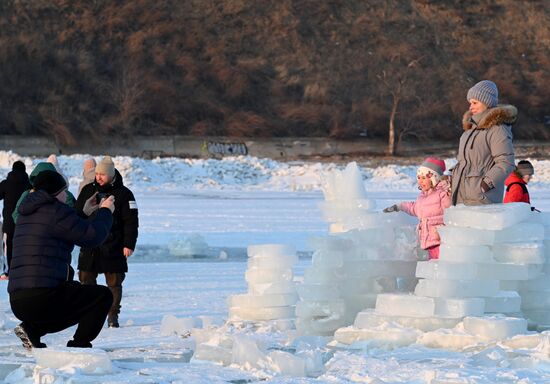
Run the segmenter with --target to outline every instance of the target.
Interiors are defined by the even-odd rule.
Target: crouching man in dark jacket
[[[12,262],[8,287],[11,307],[14,315],[23,322],[15,328],[15,333],[22,341],[25,348],[45,348],[47,346],[39,340],[44,334],[55,333],[77,324],[78,326],[72,340],[67,343],[67,347],[91,347],[91,341],[96,338],[104,324],[108,311],[112,304],[112,294],[106,286],[85,286],[73,281],[74,271],[70,265],[71,259],[71,252],[75,244],[84,247],[92,247],[101,244],[107,236],[112,224],[112,213],[114,209],[114,198],[103,200],[94,218],[87,220],[77,215],[76,211],[65,204],[67,185],[65,179],[57,172],[48,170],[39,173],[34,182],[34,188],[22,202],[18,209],[19,216],[14,234]]]

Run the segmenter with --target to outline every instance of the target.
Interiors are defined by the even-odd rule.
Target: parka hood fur
[[[494,126],[504,124],[510,125],[515,123],[517,119],[517,108],[512,105],[499,105],[495,107],[490,109],[489,109],[485,115],[481,119],[477,127],[477,128],[482,129],[488,129]],[[472,115],[470,111],[467,111],[463,116],[462,123],[464,131],[474,128],[471,119]]]

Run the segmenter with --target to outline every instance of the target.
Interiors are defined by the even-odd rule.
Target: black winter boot
[[[108,328],[119,328],[118,315],[120,312],[121,304],[120,306],[122,295],[122,286],[117,286],[115,287],[108,287],[111,291],[113,298],[113,303],[109,311],[107,321],[108,319]]]
[[[31,350],[33,348],[47,348],[46,344],[45,344],[40,341],[40,337],[33,336],[28,333],[23,323],[21,323],[13,329],[15,333],[21,340],[23,345],[27,350]]]
[[[67,347],[78,348],[92,348],[92,344],[89,342],[78,342],[74,340],[71,340],[67,342]]]

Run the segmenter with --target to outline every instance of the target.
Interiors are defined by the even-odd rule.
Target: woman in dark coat
[[[19,216],[15,230],[12,263],[8,288],[11,307],[14,315],[23,322],[14,329],[26,348],[42,348],[47,346],[40,341],[41,336],[50,333],[55,333],[74,325],[79,324],[72,339],[67,343],[67,347],[92,347],[91,342],[100,332],[112,302],[112,296],[108,288],[101,286],[84,286],[77,282],[73,281],[74,271],[71,266],[71,252],[75,244],[81,246],[96,246],[103,242],[107,236],[112,225],[113,197],[104,201],[93,219],[87,220],[77,215],[76,211],[65,204],[67,184],[64,178],[56,171],[46,170],[38,174],[34,182],[34,188],[21,203],[18,209]]]
[[[28,175],[26,172],[26,168],[24,163],[20,161],[15,161],[12,166],[12,171],[8,173],[7,178],[0,183],[0,200],[4,201],[2,214],[3,218],[2,231],[4,234],[4,247],[7,266],[4,266],[3,274],[0,279],[7,279],[11,263],[13,238],[15,227],[12,214],[15,209],[17,201],[25,191],[31,188]]]
[[[108,315],[108,327],[119,328],[118,316],[121,308],[122,290],[122,285],[128,270],[127,258],[131,256],[135,248],[138,235],[138,208],[133,193],[123,183],[122,177],[116,169],[110,156],[105,156],[97,165],[95,169],[95,181],[83,187],[78,197],[75,208],[81,215],[93,217],[94,213],[86,212],[84,205],[87,200],[94,197],[115,196],[115,209],[113,215],[113,224],[109,235],[103,244],[93,247],[82,247],[80,252],[78,266],[80,283],[88,285],[96,285],[98,274],[104,274],[106,283],[113,296],[113,304]]]

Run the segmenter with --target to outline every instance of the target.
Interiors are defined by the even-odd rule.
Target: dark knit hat
[[[525,160],[521,160],[516,167],[517,172],[522,176],[529,175],[533,175],[534,173],[534,168],[532,164],[529,161]]]
[[[19,161],[15,161],[12,166],[12,170],[14,171],[18,170],[19,171],[26,171],[26,167],[24,163],[23,162],[18,160]]]
[[[497,107],[498,101],[498,89],[495,83],[491,81],[487,80],[482,80],[469,89],[467,96],[467,100],[469,101],[472,99],[478,100],[484,104],[489,108]]]
[[[43,190],[49,194],[55,196],[67,188],[67,184],[65,180],[62,175],[55,171],[48,170],[44,170],[38,174],[34,180],[34,190]]]

